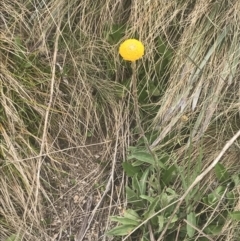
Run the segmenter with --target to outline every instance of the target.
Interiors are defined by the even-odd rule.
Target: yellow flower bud
[[[144,47],[143,43],[138,40],[134,39],[127,39],[121,44],[119,49],[119,53],[123,58],[125,60],[131,61],[135,61],[141,58],[144,54]]]

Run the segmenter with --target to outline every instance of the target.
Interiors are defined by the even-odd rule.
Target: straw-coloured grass
[[[126,203],[123,198],[124,188],[124,177],[120,173],[121,160],[126,156],[127,147],[136,143],[135,116],[132,112],[133,102],[130,91],[126,89],[126,83],[131,77],[131,68],[121,60],[117,52],[120,42],[128,38],[137,37],[145,44],[145,56],[137,63],[136,74],[148,89],[152,82],[158,88],[160,93],[153,106],[151,97],[148,98],[150,107],[147,113],[151,113],[154,118],[141,117],[143,126],[149,131],[157,131],[155,138],[150,144],[151,151],[169,150],[175,162],[182,166],[183,170],[187,170],[189,187],[196,176],[207,168],[221,151],[224,145],[240,128],[239,40],[240,4],[238,0],[226,1],[172,1],[115,1],[111,0],[103,1],[59,1],[53,0],[36,2],[3,0],[0,6],[0,134],[0,240],[18,236],[20,240],[73,240],[73,236],[81,240],[83,233],[79,233],[85,215],[89,214],[84,204],[93,195],[94,216],[85,231],[92,236],[92,240],[111,240],[104,234],[111,224],[107,216],[118,212],[114,207],[123,208]],[[232,175],[238,174],[240,148],[238,138],[225,153],[220,161]],[[217,240],[236,240],[237,221],[228,220]],[[216,178],[212,172],[201,181],[201,193],[204,195],[214,188]],[[89,233],[94,220],[101,220],[101,211],[109,208],[109,212],[103,212],[102,219],[106,221],[97,237]],[[159,44],[161,40],[173,54],[166,65]],[[234,187],[235,200],[233,209],[239,212],[239,187]],[[121,26],[125,31],[110,41],[110,35],[114,36],[115,27]],[[175,184],[181,195],[186,191],[181,185],[181,174]],[[199,159],[201,155],[201,170],[195,174],[195,161]],[[210,218],[219,211],[210,209],[208,213]],[[202,200],[198,200],[194,207],[198,208]],[[68,213],[62,213],[65,204]],[[153,107],[157,112],[150,112]],[[119,192],[114,189],[115,184]],[[225,207],[219,204],[220,209]],[[165,63],[164,73],[162,67]]]

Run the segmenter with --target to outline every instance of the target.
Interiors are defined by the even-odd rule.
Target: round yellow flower
[[[144,54],[144,47],[143,43],[138,40],[134,39],[127,39],[121,44],[119,49],[119,53],[123,58],[125,60],[131,61],[135,61],[141,58]]]

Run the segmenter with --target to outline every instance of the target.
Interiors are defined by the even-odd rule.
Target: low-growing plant
[[[158,154],[156,159],[143,147],[131,147],[126,161],[122,164],[124,172],[127,174],[128,180],[125,190],[127,202],[127,206],[122,215],[112,217],[111,220],[117,222],[117,226],[108,231],[108,235],[117,236],[131,236],[131,240],[156,240],[167,223],[177,205],[182,190],[184,190],[190,185],[193,180],[189,178],[186,172],[172,160],[171,156],[163,152]],[[236,200],[232,190],[233,186],[239,184],[239,175],[230,178],[230,175],[222,164],[218,164],[215,168],[215,172],[218,182],[215,189],[205,195],[198,184],[189,194],[185,201],[185,205],[183,204],[172,218],[166,234],[163,240],[174,241],[178,235],[179,240],[193,240],[197,237],[201,240],[210,240],[204,238],[209,237],[214,240],[221,232],[228,219],[236,220],[240,221],[240,212],[233,210],[234,204]],[[221,211],[215,212],[216,208],[222,205]],[[206,237],[202,236],[197,230],[202,230]],[[175,180],[182,180],[177,185]],[[155,239],[150,239],[151,235]]]

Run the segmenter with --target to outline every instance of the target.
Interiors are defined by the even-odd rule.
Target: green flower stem
[[[132,81],[132,90],[134,105],[134,110],[136,117],[137,126],[139,129],[141,135],[144,139],[145,146],[148,150],[150,154],[154,157],[155,161],[156,165],[157,164],[157,160],[155,155],[151,149],[147,139],[145,135],[144,129],[143,128],[141,124],[140,112],[139,109],[138,100],[137,83],[136,65],[136,61],[132,61]]]

